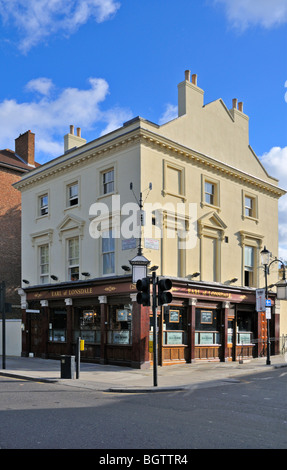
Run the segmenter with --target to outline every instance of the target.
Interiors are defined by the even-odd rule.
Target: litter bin
[[[62,355],[61,358],[61,378],[70,379],[74,379],[75,375],[75,356]]]

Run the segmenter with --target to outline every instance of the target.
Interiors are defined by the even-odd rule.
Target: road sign
[[[265,289],[256,289],[256,309],[258,312],[262,312],[265,311]]]
[[[266,307],[271,307],[271,299],[266,299]]]
[[[266,307],[265,318],[270,320],[271,318],[271,307]]]

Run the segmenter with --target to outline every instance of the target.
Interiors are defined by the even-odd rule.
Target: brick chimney
[[[29,130],[23,134],[20,134],[18,138],[15,139],[15,153],[30,166],[34,167],[35,165],[35,134],[33,133]]]

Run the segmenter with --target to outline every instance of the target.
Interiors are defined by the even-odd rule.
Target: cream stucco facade
[[[205,104],[203,90],[197,86],[197,77],[187,71],[183,82],[178,85],[178,118],[160,126],[139,117],[128,122],[115,131],[88,143],[79,135],[74,135],[72,129],[65,139],[65,154],[31,171],[15,185],[22,193],[22,277],[32,284],[69,282],[74,272],[76,280],[85,279],[88,272],[91,279],[124,274],[122,267],[137,254],[137,245],[122,235],[104,249],[102,237],[95,238],[94,229],[100,227],[94,222],[99,210],[102,214],[102,232],[111,229],[115,221],[126,222],[130,214],[121,212],[126,203],[135,203],[135,196],[142,194],[147,214],[150,209],[154,218],[145,218],[151,223],[143,227],[143,254],[157,266],[161,275],[191,279],[198,272],[196,280],[235,286],[264,287],[263,271],[260,265],[260,251],[265,245],[274,257],[278,256],[278,199],[286,192],[278,187],[278,181],[266,172],[249,143],[249,118],[243,111],[243,104],[234,99],[230,110],[221,99]],[[270,285],[278,280],[278,267],[274,265],[269,277]],[[78,239],[76,248],[69,244],[72,239]],[[103,214],[104,205],[109,208],[108,214]],[[129,189],[132,181],[134,193]]]
[[[16,186],[22,191],[23,277],[29,279],[30,284],[39,284],[39,246],[49,244],[49,275],[54,274],[62,281],[67,281],[67,239],[79,236],[79,272],[89,272],[93,278],[103,276],[101,239],[91,238],[90,225],[95,215],[90,213],[92,204],[107,204],[111,213],[118,216],[124,204],[136,202],[129,185],[132,181],[135,194],[139,196],[152,182],[152,188],[146,200],[146,208],[158,208],[163,226],[143,227],[143,235],[150,235],[144,245],[144,255],[159,267],[162,275],[185,277],[199,271],[201,280],[226,283],[237,277],[236,285],[244,285],[244,246],[252,246],[254,255],[253,265],[254,273],[251,287],[263,286],[263,272],[260,266],[259,252],[265,244],[274,256],[278,256],[278,199],[285,192],[278,187],[278,181],[267,174],[249,143],[248,118],[234,100],[232,109],[228,109],[221,99],[204,105],[204,92],[198,87],[194,75],[191,83],[188,71],[184,81],[178,85],[178,103],[179,117],[161,127],[138,117],[115,131],[88,144],[79,136],[68,135],[71,139],[65,139],[66,153],[25,175]],[[114,255],[114,274],[119,275],[123,273],[121,266],[135,255],[137,248],[127,249],[121,238],[115,238]],[[113,169],[113,189],[103,194],[103,174]],[[78,202],[74,205],[68,205],[68,191],[73,182],[78,184]],[[39,202],[42,195],[48,195],[48,208],[46,213],[39,213]],[[180,250],[179,243],[184,229],[192,240]],[[246,216],[245,203],[246,196],[253,203],[252,211]],[[206,203],[206,183],[213,192]],[[121,198],[118,207],[111,207],[115,201],[115,194]],[[277,281],[276,267],[269,283]],[[79,146],[69,150],[70,144]],[[122,214],[121,221],[128,218]]]
[[[238,360],[239,356],[254,357],[266,354],[266,318],[264,313],[256,310],[256,288],[265,288],[264,274],[259,253],[266,246],[274,258],[278,256],[278,200],[286,192],[279,187],[277,180],[267,173],[249,143],[249,118],[243,111],[243,104],[234,99],[230,110],[221,99],[205,104],[203,91],[197,84],[197,77],[186,70],[184,79],[178,86],[178,117],[163,125],[158,125],[139,117],[124,123],[123,127],[87,143],[78,128],[75,136],[73,125],[64,139],[64,154],[25,174],[15,186],[22,193],[22,298],[24,330],[22,340],[23,354],[33,353],[50,357],[73,353],[77,336],[84,337],[88,344],[84,354],[88,360],[132,365],[138,367],[146,366],[150,360],[148,344],[153,327],[150,309],[136,302],[136,288],[132,281],[129,262],[137,255],[140,241],[143,254],[157,268],[157,275],[171,277],[173,282],[172,303],[158,308],[159,322],[159,363],[166,364],[204,360]],[[273,353],[279,354],[279,335],[286,334],[285,304],[280,306],[274,290],[269,294],[272,302],[271,332]],[[278,282],[278,264],[273,262],[268,279],[268,285]],[[142,201],[144,211],[140,219],[139,206]]]

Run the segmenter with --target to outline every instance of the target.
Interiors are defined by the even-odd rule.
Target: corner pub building
[[[117,364],[139,368],[148,367],[154,358],[149,347],[152,340],[152,312],[150,307],[143,307],[136,302],[136,289],[129,276],[96,280],[88,283],[81,281],[55,287],[27,289],[25,299],[30,309],[23,309],[23,322],[25,326],[23,333],[23,354],[27,355],[32,351],[36,357],[55,358],[68,354],[75,354],[76,342],[78,337],[85,340],[85,350],[81,352],[81,360],[101,363]],[[172,289],[173,299],[172,304],[157,309],[158,321],[158,357],[159,365],[177,364],[199,360],[226,361],[265,355],[267,337],[265,313],[255,311],[255,292],[249,289],[239,288],[229,288],[197,282],[192,283],[178,278],[172,279],[173,285]],[[272,314],[271,335],[277,340],[272,342],[272,354],[279,354],[279,315],[275,313],[275,295],[271,293],[273,316]],[[37,309],[41,313],[32,313]]]
[[[22,354],[51,358],[74,354],[78,336],[85,341],[85,349],[81,353],[81,360],[142,368],[149,367],[153,359],[151,349],[153,324],[151,308],[139,305],[136,301],[137,290],[131,276],[122,270],[137,254],[136,238],[114,235],[114,219],[124,221],[123,205],[135,201],[129,187],[131,181],[136,194],[142,194],[153,183],[147,199],[152,207],[148,236],[143,235],[143,253],[151,265],[158,265],[157,276],[172,279],[172,304],[157,308],[158,322],[158,360],[160,365],[191,363],[195,361],[232,361],[266,354],[267,331],[265,313],[256,311],[256,288],[264,288],[264,271],[260,265],[260,252],[265,245],[275,258],[278,252],[278,200],[286,192],[278,187],[278,181],[267,173],[249,143],[248,116],[243,113],[243,105],[234,100],[229,110],[221,99],[203,104],[204,91],[197,86],[197,76],[186,70],[184,81],[178,84],[178,118],[160,126],[139,117],[127,122],[120,128],[89,143],[82,139],[79,127],[75,136],[73,125],[64,139],[64,154],[25,174],[14,186],[22,192],[22,286],[20,291],[23,320]],[[271,310],[270,333],[272,340],[271,354],[279,354],[280,318],[281,305],[270,287]],[[107,205],[108,211],[100,215],[101,236],[94,237],[95,204]],[[183,233],[193,233],[193,244],[182,248],[180,242]],[[278,282],[278,267],[274,263],[268,277],[269,285]],[[121,200],[115,204],[115,196]],[[161,221],[158,225],[157,212]]]

